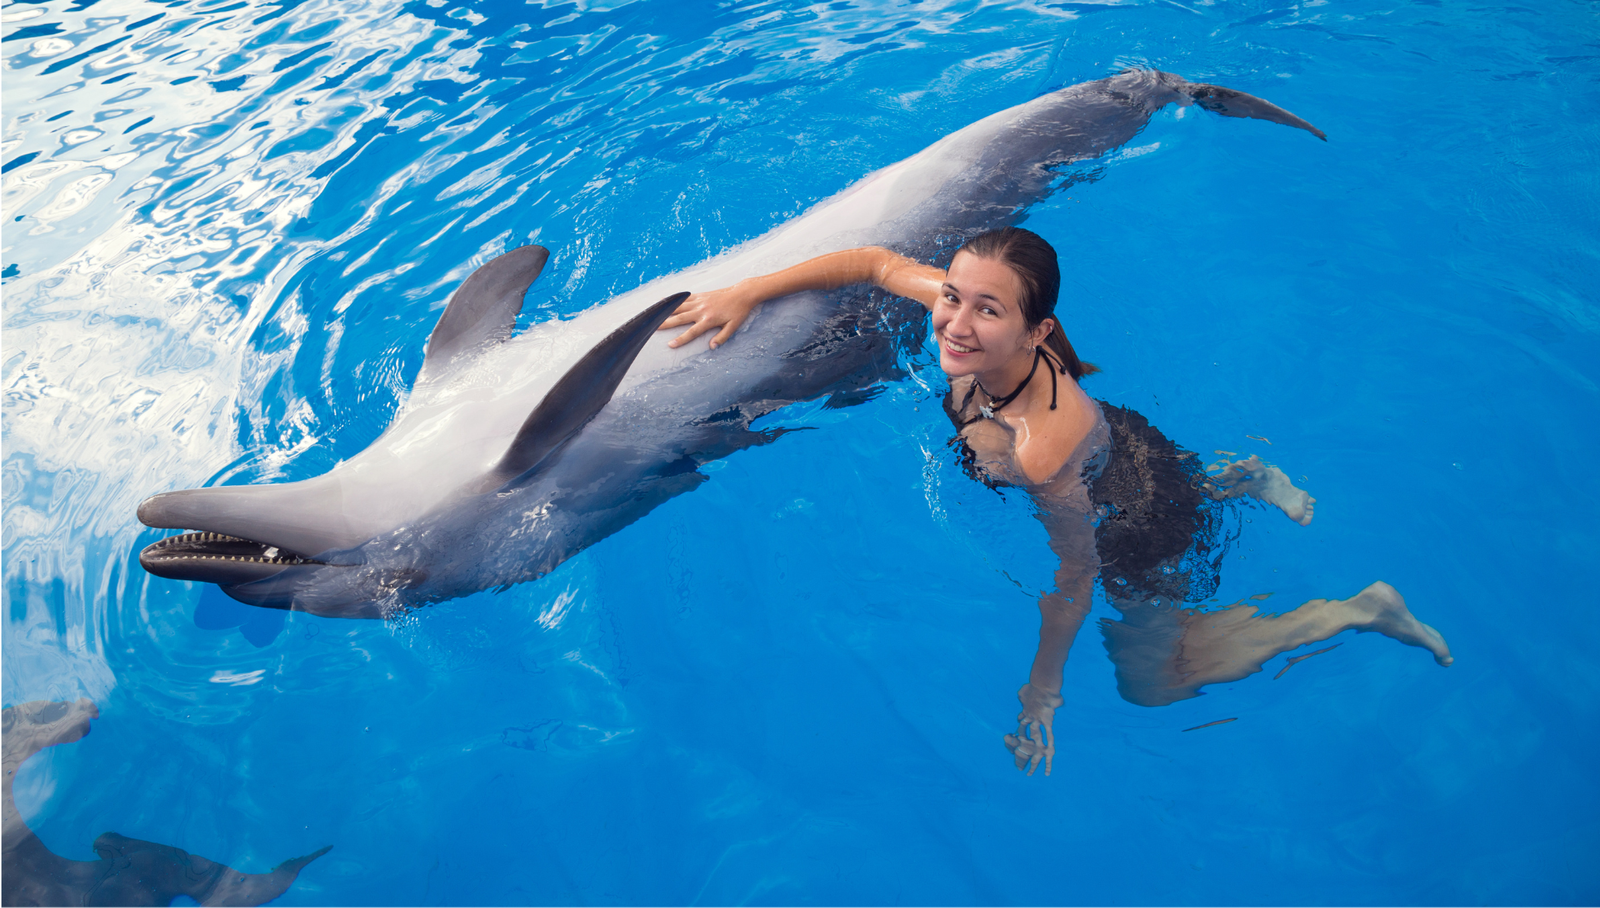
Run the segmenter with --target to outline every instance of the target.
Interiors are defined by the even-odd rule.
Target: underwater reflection
[[[97,861],[77,861],[54,854],[27,826],[14,804],[13,783],[22,762],[47,747],[78,741],[90,731],[90,721],[98,716],[98,707],[86,698],[71,702],[35,701],[3,709],[3,885],[4,905],[167,905],[182,895],[204,905],[258,905],[283,895],[306,865],[326,853],[332,846],[283,862],[266,874],[248,874],[168,845],[134,839],[108,831],[93,842]]]

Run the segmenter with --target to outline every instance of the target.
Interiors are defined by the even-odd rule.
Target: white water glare
[[[77,10],[58,2],[6,13],[8,37],[47,10],[63,30],[57,35],[6,44],[4,95],[5,121],[3,194],[5,283],[4,386],[4,527],[10,555],[3,567],[9,620],[4,642],[4,678],[9,699],[103,697],[115,682],[102,657],[109,603],[121,599],[129,553],[142,529],[133,516],[140,500],[156,491],[200,485],[240,455],[235,414],[277,358],[292,357],[307,324],[284,280],[326,241],[294,239],[293,225],[306,215],[333,168],[324,166],[357,143],[363,126],[395,115],[384,101],[421,79],[465,79],[474,52],[451,47],[454,33],[400,12],[400,2],[349,5],[323,0],[286,10],[186,7],[137,1]],[[270,353],[253,348],[251,337],[269,317],[288,342]],[[280,460],[315,441],[308,429]]]

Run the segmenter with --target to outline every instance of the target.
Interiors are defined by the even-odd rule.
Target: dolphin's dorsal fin
[[[549,256],[549,251],[542,246],[532,245],[511,250],[498,256],[481,266],[456,290],[430,337],[419,381],[442,374],[460,354],[509,337],[528,288],[539,275]]]
[[[552,387],[543,400],[526,419],[504,456],[479,487],[480,492],[495,491],[536,469],[550,454],[582,428],[611,398],[620,382],[644,346],[663,322],[691,294],[684,292],[666,298],[648,308],[614,331],[585,355]]]

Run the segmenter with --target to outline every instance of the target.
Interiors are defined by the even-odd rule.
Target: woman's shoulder
[[[1064,481],[1080,486],[1083,466],[1103,450],[1109,442],[1109,431],[1099,405],[1074,386],[1075,393],[1063,395],[1062,406],[1051,412],[1045,425],[1015,452],[1016,466],[1030,487],[1046,489],[1058,486]]]
[[[957,429],[964,460],[975,474],[981,473],[984,482],[1018,486],[1033,494],[1053,498],[1077,495],[1082,490],[1085,465],[1092,465],[1109,445],[1110,434],[1100,407],[1074,384],[1070,392],[1063,384],[1062,405],[1041,417],[1021,422],[1007,412],[996,419],[983,418],[971,392],[976,382],[969,375],[950,378],[950,390],[944,400],[944,409]]]

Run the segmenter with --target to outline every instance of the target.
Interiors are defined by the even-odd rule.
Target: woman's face
[[[1002,376],[1031,365],[1032,349],[1043,341],[1053,326],[1049,320],[1029,331],[1021,304],[1023,283],[1011,268],[998,260],[983,258],[961,251],[956,254],[948,271],[942,297],[933,310],[933,325],[941,356],[941,367],[950,375]]]

